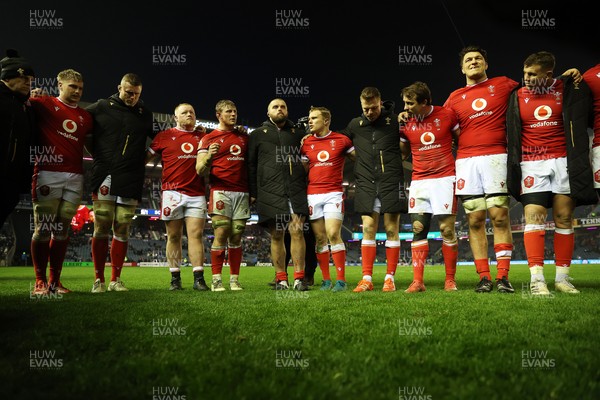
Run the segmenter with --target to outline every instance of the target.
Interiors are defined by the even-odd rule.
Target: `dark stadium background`
[[[296,79],[290,90],[298,95],[286,96],[292,120],[305,115],[311,105],[326,106],[333,112],[333,129],[339,129],[360,112],[358,96],[364,86],[378,86],[386,100],[394,100],[401,109],[400,90],[417,79],[430,84],[436,104],[442,104],[451,91],[465,84],[456,55],[464,45],[477,44],[487,49],[489,56],[488,76],[505,75],[520,81],[523,59],[533,51],[548,50],[557,56],[557,73],[573,66],[584,71],[600,61],[597,22],[587,3],[580,1],[564,3],[541,1],[504,2],[458,1],[398,2],[386,1],[362,3],[357,7],[345,2],[309,1],[160,2],[156,5],[138,1],[88,3],[69,0],[57,2],[34,1],[3,4],[0,28],[0,50],[15,48],[34,65],[38,78],[55,78],[57,71],[71,67],[83,73],[85,80],[84,100],[90,102],[113,94],[122,75],[127,72],[139,73],[144,83],[142,98],[155,112],[171,113],[176,104],[185,101],[194,104],[199,118],[214,119],[214,106],[219,99],[228,98],[237,103],[240,120],[249,126],[263,122],[269,100],[277,96],[276,78]],[[399,65],[399,47],[420,47],[430,61],[419,65]],[[152,48],[182,62],[160,65]],[[47,25],[62,19],[62,27],[49,27],[34,23],[44,18]],[[523,18],[529,18],[533,23],[524,25]]]

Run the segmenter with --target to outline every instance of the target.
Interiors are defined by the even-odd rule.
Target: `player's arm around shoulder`
[[[146,152],[145,159],[145,164],[156,161],[160,158],[160,153],[154,152],[152,149],[148,148]]]
[[[411,154],[411,147],[409,142],[407,141],[400,141],[400,148],[403,162],[409,159]]]
[[[351,151],[349,151],[346,155],[348,158],[349,159],[354,162],[355,160],[356,162],[356,152],[353,147]]]

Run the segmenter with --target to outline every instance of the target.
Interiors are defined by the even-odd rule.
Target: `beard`
[[[271,120],[276,124],[283,122],[287,120],[287,115],[283,114],[278,114],[272,117],[271,116]]]

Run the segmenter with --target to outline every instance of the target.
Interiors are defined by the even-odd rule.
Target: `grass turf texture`
[[[32,267],[0,267],[0,314],[2,322],[2,397],[8,399],[205,399],[298,399],[513,399],[596,399],[600,397],[600,362],[598,347],[600,292],[600,265],[577,265],[571,268],[574,285],[583,292],[579,296],[556,293],[545,299],[531,298],[521,287],[529,281],[527,266],[515,265],[510,274],[516,294],[477,294],[473,290],[479,279],[472,266],[458,267],[457,280],[459,292],[443,292],[443,266],[426,267],[425,276],[426,292],[414,294],[403,293],[412,279],[412,268],[399,267],[396,278],[398,292],[382,293],[384,267],[375,267],[375,291],[355,294],[351,291],[361,277],[361,267],[347,267],[349,291],[340,293],[318,291],[321,272],[317,271],[316,285],[307,292],[274,292],[267,284],[274,276],[272,267],[242,267],[240,281],[246,290],[239,292],[199,292],[192,290],[192,268],[182,268],[183,292],[168,292],[170,274],[166,268],[125,268],[122,279],[130,291],[92,294],[93,270],[81,267],[64,267],[62,282],[76,292],[52,298],[31,298],[29,291],[34,283]],[[547,266],[544,274],[553,292],[554,266]],[[223,279],[228,289],[228,269],[224,269]]]

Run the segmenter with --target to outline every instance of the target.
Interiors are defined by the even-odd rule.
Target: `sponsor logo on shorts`
[[[524,178],[523,183],[525,187],[530,188],[534,185],[534,178],[531,176],[526,176],[528,177]]]

